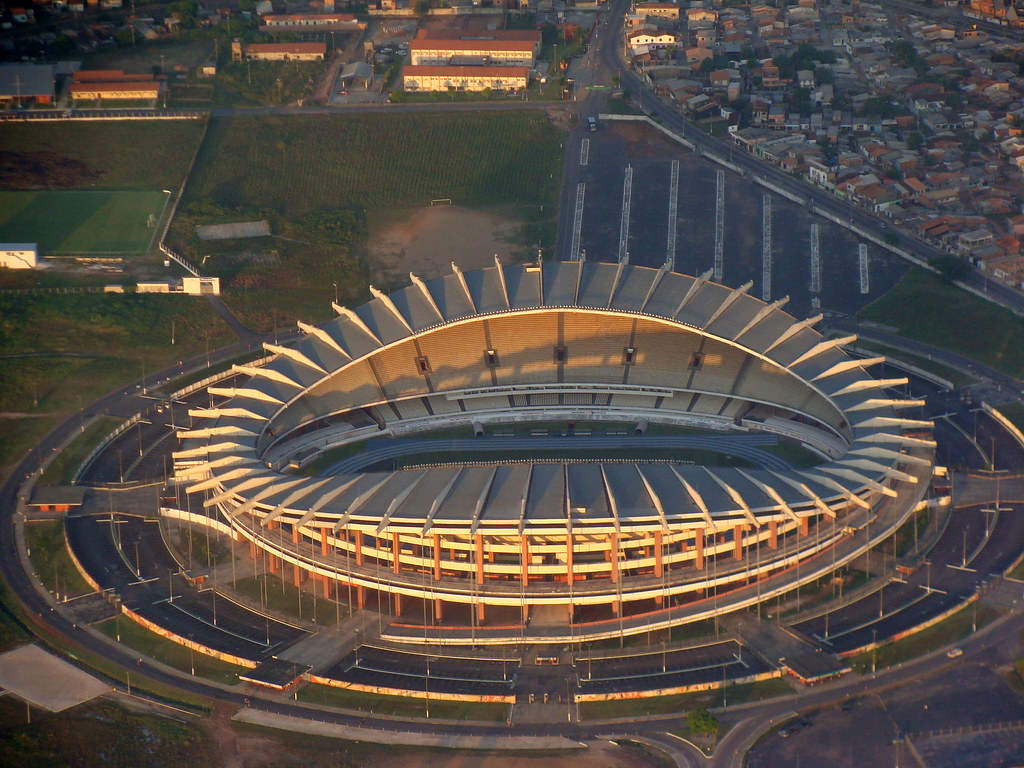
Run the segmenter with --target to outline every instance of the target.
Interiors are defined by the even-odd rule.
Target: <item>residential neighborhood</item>
[[[1024,278],[1019,237],[1024,233],[1020,204],[1024,196],[1024,137],[1020,126],[1024,108],[1024,79],[1020,72],[1024,43],[1003,36],[1000,30],[897,13],[878,4],[800,0],[792,5],[692,3],[686,8],[656,2],[636,4],[629,18],[626,45],[633,62],[654,89],[688,117],[714,130],[725,130],[735,145],[777,166],[803,177],[856,205],[891,219],[895,225],[954,254],[968,258],[999,280],[1019,285]]]

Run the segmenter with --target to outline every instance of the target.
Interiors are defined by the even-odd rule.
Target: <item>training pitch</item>
[[[101,254],[129,254],[145,252],[149,247],[168,196],[161,191],[23,191],[13,192],[0,192],[0,242],[37,242],[42,255]]]

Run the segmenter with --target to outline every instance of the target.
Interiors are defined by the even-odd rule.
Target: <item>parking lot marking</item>
[[[858,247],[859,274],[860,288],[860,294],[868,294],[870,290],[869,275],[869,263],[868,258],[867,245],[862,243]]]
[[[580,241],[582,221],[586,184],[582,182],[577,185],[577,187],[572,236],[570,250],[570,260],[581,260],[580,249]]]
[[[584,138],[581,143],[579,162],[580,166],[588,166],[590,141],[588,138]]]
[[[628,263],[628,253],[627,249],[629,232],[629,223],[631,200],[632,179],[633,169],[631,165],[627,165],[625,171],[622,200],[620,230],[618,253],[618,259],[619,263]]]
[[[724,216],[725,176],[724,171],[719,169],[716,173],[716,195],[715,228],[714,259],[714,269],[713,273],[715,281],[721,281],[723,276],[724,260]]]
[[[669,270],[675,270],[675,264],[678,208],[679,160],[671,160],[671,174],[669,194],[668,224],[666,258],[666,265]]]
[[[770,194],[763,194],[762,199],[762,300],[769,301],[771,296],[772,268],[772,202]]]
[[[810,229],[810,265],[811,269],[810,282],[810,290],[812,294],[818,294],[821,290],[821,273],[820,248],[820,240],[819,225],[813,222]]]

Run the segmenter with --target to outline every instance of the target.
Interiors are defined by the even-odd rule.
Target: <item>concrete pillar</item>
[[[778,521],[774,520],[769,521],[769,546],[772,550],[776,550],[778,547]]]
[[[475,539],[475,558],[477,583],[481,585],[484,583],[484,561],[483,557],[484,553],[483,546],[483,538],[482,534],[476,534]]]
[[[365,608],[366,600],[366,590],[365,586],[360,585],[356,587],[356,598],[357,608],[361,609]]]
[[[261,551],[257,544],[253,540],[249,540],[249,555],[251,559],[256,559]]]
[[[328,537],[327,528],[321,528],[321,554],[324,556],[328,555],[329,551]]]
[[[522,614],[522,622],[524,626],[528,624],[529,619],[529,615],[530,609],[528,604],[524,604],[521,606]]]
[[[746,526],[745,524],[738,524],[734,526],[734,560],[742,560],[743,556],[743,537]]]
[[[278,572],[280,561],[278,557],[273,554],[269,554],[268,558],[269,568],[270,572],[276,574]]]
[[[619,554],[618,536],[615,532],[609,535],[609,540],[608,552],[611,565],[610,570],[611,583],[618,583],[619,579],[619,565],[620,567]]]
[[[437,622],[443,622],[443,603],[441,599],[435,597],[434,601],[434,617]]]
[[[299,544],[299,529],[297,525],[293,525],[291,530],[292,540],[292,544]]]
[[[567,533],[566,540],[566,545],[567,549],[566,554],[566,567],[567,565],[566,580],[568,585],[572,585],[574,582],[574,553],[573,549],[574,545],[573,536],[571,533]],[[570,618],[571,616],[571,604],[570,606]]]
[[[401,554],[400,534],[396,532],[392,534],[392,552],[393,562],[392,566],[394,574],[400,574],[401,570],[401,562],[400,558]]]
[[[661,578],[664,572],[663,553],[663,535],[661,531],[654,531],[655,576]]]
[[[402,617],[402,596],[397,592],[393,594],[394,602],[394,612],[396,617]]]
[[[434,534],[433,539],[433,576],[435,580],[440,580],[441,576],[441,557],[440,534]]]
[[[530,560],[529,543],[528,537],[525,534],[521,536],[521,582],[524,586],[528,585],[529,579],[528,569]]]
[[[801,517],[800,520],[800,535],[805,537],[809,535],[809,517]]]
[[[695,541],[695,567],[702,570],[705,566],[704,549],[704,544],[705,528],[697,528],[694,533]]]
[[[363,565],[364,561],[363,546],[363,532],[358,530],[355,533],[355,539],[354,543],[355,551],[355,557],[356,565],[359,566]]]
[[[474,607],[476,614],[476,619],[479,626],[483,626],[485,619],[485,611],[484,604],[478,602]]]
[[[331,582],[330,578],[324,575],[321,575],[320,578],[322,585],[322,594],[325,599],[330,599],[332,591],[331,588]]]
[[[234,541],[237,543],[241,543],[244,538],[242,534],[239,530],[233,530],[232,532]]]
[[[302,576],[303,570],[297,563],[293,563],[293,585],[298,588],[302,586]]]

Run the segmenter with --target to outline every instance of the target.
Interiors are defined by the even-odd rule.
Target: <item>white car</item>
[[[954,648],[946,653],[948,658],[957,658],[963,654],[963,650],[960,648]]]

